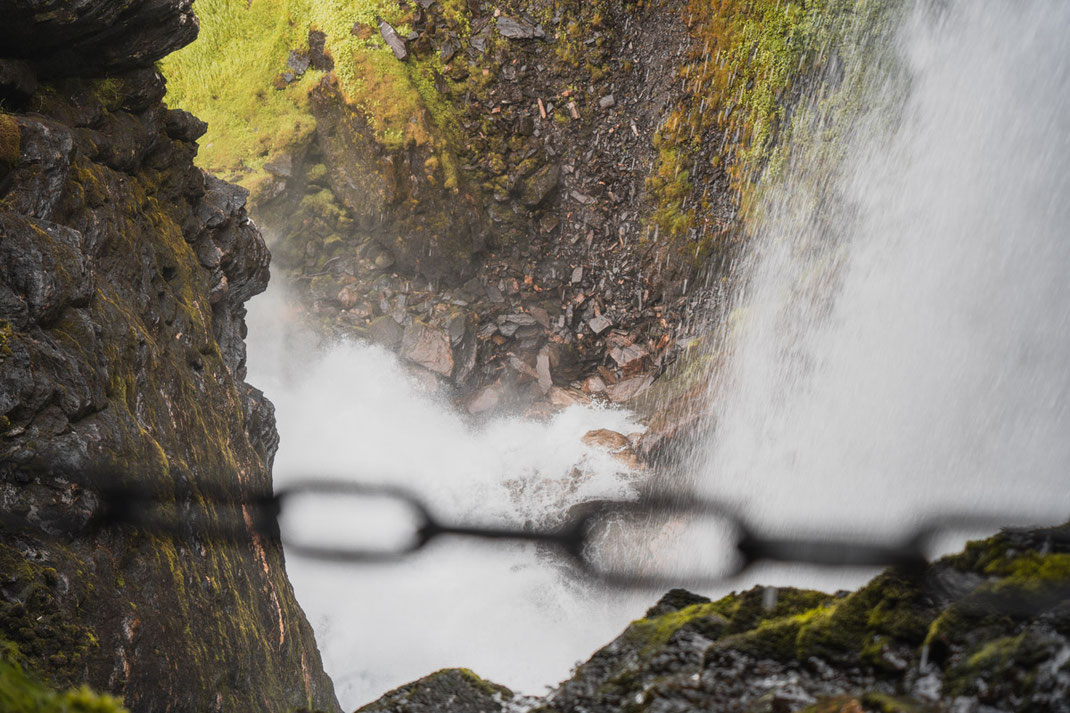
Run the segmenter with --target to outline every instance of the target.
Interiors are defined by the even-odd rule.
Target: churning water
[[[627,411],[574,406],[545,423],[508,417],[475,428],[410,373],[389,352],[370,346],[343,342],[318,353],[297,325],[288,320],[285,289],[277,284],[250,305],[250,382],[262,388],[275,404],[281,440],[274,471],[277,486],[313,476],[400,485],[423,497],[436,515],[448,521],[485,524],[549,523],[576,503],[600,497],[632,498],[635,475],[604,451],[586,446],[580,438],[589,430],[605,428],[626,434],[641,430]],[[297,596],[315,630],[319,646],[344,708],[351,710],[393,688],[444,667],[466,667],[521,692],[540,693],[545,686],[566,678],[572,665],[614,637],[629,620],[641,615],[651,596],[608,592],[576,580],[529,546],[497,546],[461,541],[439,543],[397,565],[331,564],[290,556],[286,565]]]
[[[743,504],[743,512],[768,530],[892,535],[919,517],[948,510],[1024,513],[1043,523],[1067,519],[1070,505],[1070,3],[1060,0],[948,0],[913,7],[883,46],[849,55],[842,87],[862,87],[849,101],[816,100],[798,113],[796,137],[804,137],[808,113],[834,141],[794,151],[779,177],[770,178],[751,222],[751,248],[739,265],[737,301],[721,331],[728,362],[710,392],[711,436],[694,458],[693,483],[700,492]],[[626,433],[636,427],[622,411],[573,408],[546,424],[504,419],[475,430],[441,401],[421,393],[393,358],[376,348],[342,344],[318,354],[306,353],[279,323],[284,310],[270,295],[250,305],[250,378],[275,402],[282,441],[276,465],[278,483],[311,473],[410,485],[445,515],[478,520],[539,520],[582,498],[630,495],[630,475],[580,442],[585,431],[603,426]],[[610,596],[567,578],[523,547],[503,550],[456,542],[394,567],[339,567],[292,558],[287,565],[298,596],[312,623],[344,707],[351,709],[395,686],[445,666],[467,666],[493,680],[531,693],[556,682],[642,612],[658,594]],[[857,587],[871,572],[833,573],[775,567],[750,574],[762,583]],[[553,485],[579,464],[587,475],[581,490],[567,494]]]

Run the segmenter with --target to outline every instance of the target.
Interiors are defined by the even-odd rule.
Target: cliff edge
[[[192,163],[206,124],[163,103],[165,85],[153,62],[195,39],[199,27],[188,0],[64,2],[9,0],[1,3],[0,55],[0,500],[4,512],[35,524],[41,535],[0,529],[0,641],[13,643],[27,668],[60,688],[83,682],[121,697],[131,711],[292,710],[303,706],[337,710],[331,683],[323,672],[313,636],[286,578],[281,548],[252,534],[232,548],[165,539],[123,529],[73,541],[47,536],[55,514],[87,513],[95,498],[76,475],[105,464],[112,482],[136,483],[182,506],[194,505],[205,488],[236,495],[270,487],[270,466],[277,444],[272,405],[245,382],[244,302],[267,285],[269,253],[245,209],[246,191],[205,174]]]

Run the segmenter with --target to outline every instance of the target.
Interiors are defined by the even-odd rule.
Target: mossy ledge
[[[856,591],[832,594],[791,588],[757,587],[714,600],[680,589],[673,590],[543,699],[524,699],[522,705],[535,713],[637,713],[659,711],[717,710],[726,713],[938,713],[986,710],[1026,713],[1064,713],[1070,642],[1070,523],[1053,529],[1005,531],[920,569],[889,569]],[[394,691],[361,710],[365,713],[393,710],[420,713],[417,694],[448,693],[435,683],[443,671]],[[450,710],[497,713],[511,709],[505,697],[478,700],[467,698]],[[478,678],[469,688],[486,688]],[[472,674],[455,674],[458,683]]]

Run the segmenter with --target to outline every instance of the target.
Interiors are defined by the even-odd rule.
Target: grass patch
[[[382,17],[405,35],[413,15],[393,0],[198,0],[195,9],[202,25],[199,40],[166,58],[160,66],[168,80],[168,102],[208,121],[210,131],[202,141],[198,162],[203,168],[254,190],[263,178],[264,165],[287,148],[307,140],[316,127],[310,111],[309,92],[327,75],[332,73],[345,100],[364,111],[378,141],[388,148],[433,142],[438,135],[452,136],[453,117],[446,102],[433,87],[433,72],[443,69],[437,53],[400,63],[383,42],[375,20]],[[280,81],[292,50],[307,50],[310,29],[325,33],[325,50],[335,62],[333,72],[310,68],[288,85]],[[463,32],[467,26],[467,11],[461,0],[448,0],[443,5],[443,15]]]
[[[19,664],[13,646],[8,645],[0,655],[0,709],[7,713],[128,713],[120,700],[111,696],[96,694],[85,686],[63,692],[58,691],[28,675]]]

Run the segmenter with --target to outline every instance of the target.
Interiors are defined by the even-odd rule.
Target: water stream
[[[845,125],[819,166],[797,155],[768,186],[752,224],[752,247],[739,265],[738,301],[721,328],[728,366],[710,393],[711,435],[695,456],[692,477],[697,490],[742,504],[747,514],[771,531],[851,531],[886,537],[923,515],[951,509],[1023,513],[1043,523],[1065,519],[1070,510],[1070,137],[1070,4],[1060,0],[960,0],[919,5],[885,48],[901,69],[847,67],[862,79],[864,111],[829,118]],[[441,512],[454,516],[535,521],[589,496],[631,494],[631,477],[614,461],[585,448],[578,438],[593,427],[628,432],[638,427],[624,411],[573,408],[546,424],[505,419],[475,429],[440,400],[423,392],[390,355],[371,347],[344,344],[313,354],[285,326],[285,296],[275,287],[250,305],[250,378],[276,403],[282,441],[275,469],[279,483],[310,473],[407,484],[425,493]],[[610,595],[567,578],[526,548],[497,550],[467,543],[440,548],[397,567],[332,567],[291,558],[288,569],[346,709],[353,709],[391,688],[444,666],[466,666],[497,682],[534,694],[558,681],[651,604],[658,594]],[[872,572],[838,573],[779,567],[752,572],[748,581],[834,588],[859,586]],[[587,474],[582,489],[567,495],[553,485],[579,464]]]

